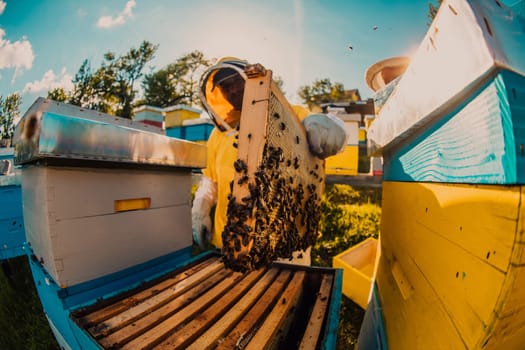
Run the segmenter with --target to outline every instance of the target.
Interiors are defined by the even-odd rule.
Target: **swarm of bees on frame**
[[[236,179],[238,185],[247,185],[249,194],[239,200],[230,194],[228,208],[228,220],[222,235],[223,244],[222,253],[225,265],[233,270],[243,272],[269,265],[278,258],[292,259],[292,252],[305,249],[314,244],[317,239],[321,200],[318,189],[324,188],[324,171],[320,165],[305,162],[292,152],[270,142],[265,142],[262,158],[251,182],[248,176],[246,163],[239,158],[233,165],[237,174]],[[285,136],[295,143],[305,142],[298,136],[290,136],[286,123],[279,113],[272,113],[271,120],[268,133],[278,137]],[[296,176],[300,167],[306,168],[305,177],[300,178]]]

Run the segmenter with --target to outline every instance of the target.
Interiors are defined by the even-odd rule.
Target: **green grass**
[[[333,257],[366,239],[370,237],[378,237],[379,233],[381,210],[381,189],[365,189],[355,190],[352,186],[336,184],[327,187],[322,204],[322,215],[319,227],[321,236],[312,250],[312,265],[331,267]],[[337,350],[343,350],[354,349],[359,334],[365,311],[358,305],[343,295],[341,303],[337,341]]]
[[[36,291],[26,255],[3,262],[3,268],[0,274],[0,349],[11,350],[58,350],[59,348],[53,336],[46,318],[43,312],[40,301]]]

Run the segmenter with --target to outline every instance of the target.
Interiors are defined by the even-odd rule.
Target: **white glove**
[[[331,114],[311,114],[303,120],[303,124],[306,130],[310,151],[321,159],[334,155],[342,151],[345,147],[347,143],[348,135],[343,121]]]
[[[199,187],[196,192],[192,207],[192,231],[193,241],[203,249],[211,239],[211,233],[212,223],[210,213],[217,200],[217,191],[216,184],[209,178],[203,175]]]

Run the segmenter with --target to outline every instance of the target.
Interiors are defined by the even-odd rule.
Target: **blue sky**
[[[347,89],[358,88],[363,98],[371,97],[372,92],[364,82],[365,71],[372,64],[387,57],[412,54],[427,31],[428,0],[220,0],[115,0],[107,1],[51,0],[41,1],[19,0],[0,0],[0,95],[21,92],[23,100],[22,114],[38,96],[46,96],[49,89],[60,86],[69,89],[72,85],[71,80],[85,58],[90,59],[94,69],[98,68],[104,53],[108,51],[122,54],[146,40],[159,45],[156,56],[146,69],[158,69],[174,61],[179,57],[194,50],[201,50],[207,58],[234,56],[261,63],[283,79],[286,96],[293,102],[298,102],[296,92],[300,86],[310,84],[316,79],[327,78],[344,84]]]

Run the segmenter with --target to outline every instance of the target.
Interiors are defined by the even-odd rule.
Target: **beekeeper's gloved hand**
[[[209,178],[203,175],[195,196],[192,207],[192,231],[193,241],[202,248],[205,248],[206,244],[211,240],[211,235],[212,223],[210,213],[217,200],[217,191],[216,184]]]
[[[334,155],[343,150],[347,143],[348,135],[343,121],[331,114],[311,114],[303,120],[303,124],[306,130],[310,151],[321,159]]]

